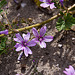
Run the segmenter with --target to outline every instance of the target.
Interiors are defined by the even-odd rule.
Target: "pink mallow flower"
[[[63,4],[64,0],[60,0],[59,2],[60,2],[63,7]]]
[[[36,44],[33,40],[29,41],[28,41],[30,37],[30,33],[27,33],[27,36],[26,34],[22,34],[23,38],[21,37],[19,33],[17,33],[16,36],[18,38],[14,38],[15,41],[19,43],[16,43],[15,48],[16,46],[16,51],[18,51],[23,50],[26,57],[28,57],[28,54],[32,54],[32,52],[30,48],[28,48],[36,45]]]
[[[8,35],[8,30],[7,29],[3,31],[0,31],[0,35],[3,34]]]
[[[41,7],[46,8],[49,6],[50,6],[50,9],[56,8],[53,2],[50,1],[52,0],[41,0],[39,1],[44,2],[40,4]]]
[[[75,71],[73,67],[70,65],[69,68],[65,68],[65,71],[62,71],[67,75],[75,75]]]
[[[38,31],[34,28],[32,28],[33,33],[35,37],[33,40],[40,45],[41,48],[46,48],[46,43],[44,42],[50,42],[54,39],[53,38],[52,36],[44,36],[46,32],[46,26],[43,26],[40,30],[40,34],[38,34]]]

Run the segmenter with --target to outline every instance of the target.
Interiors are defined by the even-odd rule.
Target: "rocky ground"
[[[41,49],[37,44],[36,46],[31,48],[31,49],[33,53],[34,54],[30,55],[27,59],[23,54],[21,61],[19,62],[18,63],[17,58],[19,54],[19,52],[17,52],[13,51],[10,47],[10,49],[7,54],[4,54],[0,56],[0,75],[16,75],[17,73],[25,75],[64,75],[63,72],[64,69],[70,65],[72,65],[75,69],[75,32],[73,31],[66,31],[68,32],[64,31],[58,32],[56,28],[55,27],[57,19],[54,19],[54,20],[46,24],[48,29],[47,28],[47,33],[48,35],[52,35],[54,36],[54,40],[52,42],[48,43],[47,42],[47,47],[45,49]],[[39,23],[41,22],[48,19],[49,18],[58,13],[58,10],[55,9],[50,12],[53,12],[48,14],[42,11],[30,0],[24,0],[23,2],[26,4],[24,8],[22,6],[20,9],[16,10],[17,5],[11,0],[7,0],[8,2],[9,3],[5,6],[8,6],[7,12],[8,12],[7,16],[11,23],[13,19],[19,14],[20,14],[19,19],[24,18],[26,19],[31,18],[33,19],[33,23],[30,24],[34,24]],[[18,26],[14,26],[14,28],[21,28],[29,25],[27,24],[28,25],[23,25],[19,24]],[[8,44],[8,48],[11,44],[11,42],[9,46]],[[6,7],[3,8],[6,9]]]

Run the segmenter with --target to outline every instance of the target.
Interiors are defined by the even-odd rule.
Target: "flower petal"
[[[28,47],[26,47],[28,54],[32,54],[32,52],[30,48]]]
[[[74,73],[74,69],[70,64],[69,68],[72,73]]]
[[[38,38],[33,38],[32,40],[37,43],[38,42],[39,42]]]
[[[33,39],[27,43],[27,46],[31,47],[36,45],[35,41]]]
[[[43,36],[43,41],[47,42],[51,42],[53,39],[53,37],[51,36],[45,36],[44,38]]]
[[[28,47],[24,47],[24,53],[27,58],[28,56],[28,54],[32,54],[32,52]]]
[[[44,8],[48,7],[50,5],[46,3],[41,3],[40,6]]]
[[[38,1],[45,2],[50,2],[50,0],[40,0]]]
[[[50,5],[50,9],[56,8],[54,4],[55,3],[51,3]]]
[[[20,46],[16,48],[16,51],[19,51],[24,49],[24,46],[23,48],[20,44]]]
[[[65,68],[65,71],[62,71],[67,75],[74,75],[75,71],[73,67],[70,65],[69,68]]]
[[[17,33],[16,36],[21,43],[23,40],[19,33]]]
[[[19,38],[14,38],[14,41],[21,43],[21,40],[17,39]]]
[[[24,46],[24,53],[26,57],[28,57],[28,53],[26,48]]]
[[[46,44],[43,40],[42,42],[39,42],[40,47],[42,48],[46,48]]]
[[[65,0],[61,0],[58,2],[60,2],[63,7],[63,1]]]
[[[69,73],[66,71],[62,71],[67,75]]]
[[[3,31],[0,31],[0,34],[4,34],[7,35],[8,34],[8,30],[7,29]]]
[[[16,48],[20,46],[22,44],[16,43],[17,44],[13,47],[17,47]]]
[[[23,50],[19,55],[18,58],[18,62],[20,60],[23,54]]]
[[[43,37],[46,32],[46,26],[43,26],[40,30],[40,37]]]
[[[25,34],[22,35],[24,40],[25,40],[26,43],[28,41],[30,37],[30,33],[27,33],[27,35]]]
[[[38,31],[34,28],[32,28],[33,33],[35,37],[38,37],[39,36]]]

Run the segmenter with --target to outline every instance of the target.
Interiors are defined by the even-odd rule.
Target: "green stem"
[[[54,16],[47,20],[40,23],[35,24],[30,26],[18,29],[14,29],[17,31],[10,31],[9,34],[15,33],[26,30],[31,29],[31,28],[41,26],[47,23],[60,16],[62,15],[59,13],[58,14]],[[75,4],[73,5],[72,6],[68,8],[68,11],[75,7]],[[4,34],[1,34],[0,37],[5,36]],[[67,10],[63,11],[63,13],[67,12],[65,11]],[[73,14],[74,14],[74,13],[73,12]]]

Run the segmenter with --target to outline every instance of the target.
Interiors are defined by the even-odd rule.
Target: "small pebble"
[[[19,14],[18,12],[17,17],[20,16],[20,12]]]
[[[18,64],[21,62],[19,61],[15,62]]]
[[[21,7],[23,7],[23,9],[26,5],[26,3],[21,3]]]
[[[72,40],[75,40],[75,38],[72,38]]]
[[[58,64],[55,66],[58,67],[60,65]]]
[[[62,47],[62,44],[58,44],[58,47]]]

